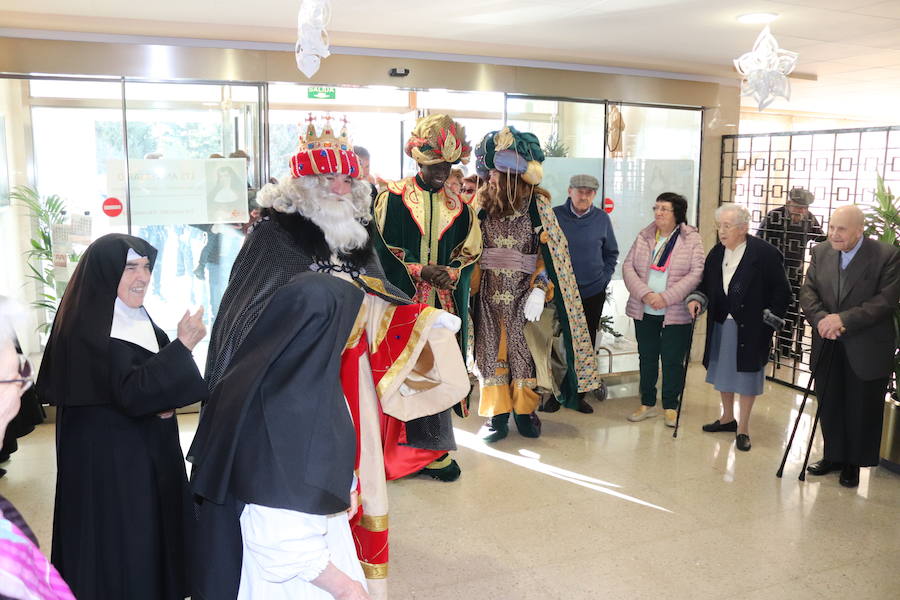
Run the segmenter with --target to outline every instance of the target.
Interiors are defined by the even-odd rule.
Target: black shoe
[[[738,450],[745,452],[751,450],[751,444],[749,435],[739,433],[736,437],[736,446]]]
[[[461,470],[458,464],[454,459],[450,459],[448,453],[443,456],[419,471],[419,474],[427,475],[437,480],[445,482],[452,482],[457,480],[460,476]],[[450,463],[444,464],[441,463],[446,463],[447,459]],[[441,466],[432,466],[437,464]]]
[[[493,416],[487,423],[489,433],[483,439],[484,442],[489,443],[493,443],[501,440],[507,437],[509,432],[508,420],[509,418],[509,412]]]
[[[515,414],[514,418],[518,431],[523,437],[532,438],[536,438],[540,436],[541,432],[541,421],[535,413],[530,413],[528,414]]]
[[[856,488],[859,484],[859,467],[857,466],[848,464],[843,466],[839,480],[840,485],[849,488]]]
[[[576,409],[579,412],[585,414],[593,414],[594,410],[587,402],[584,398],[585,393],[581,393],[578,397],[578,405]]]
[[[556,412],[560,409],[561,405],[556,398],[556,397],[551,395],[549,399],[540,406],[538,410],[544,412],[551,413]]]
[[[716,421],[702,426],[702,430],[706,432],[737,432],[737,423],[735,419],[727,423],[722,423],[717,419]]]
[[[844,465],[841,463],[828,460],[823,458],[817,462],[812,464],[807,467],[807,472],[813,475],[818,476],[825,475],[832,472],[837,471],[842,469]]]

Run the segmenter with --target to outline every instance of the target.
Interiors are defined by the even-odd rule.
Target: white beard
[[[304,215],[314,223],[323,231],[326,241],[333,253],[346,253],[356,249],[364,247],[368,240],[368,233],[366,229],[354,216],[354,208],[349,194],[343,197],[329,194],[324,198],[320,199],[313,214]]]

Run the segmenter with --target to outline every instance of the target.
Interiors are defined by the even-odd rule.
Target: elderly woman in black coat
[[[716,219],[719,242],[707,255],[702,279],[698,289],[687,297],[689,311],[695,317],[705,309],[709,310],[703,363],[707,370],[706,381],[721,393],[722,413],[719,419],[702,427],[705,432],[736,432],[736,447],[742,451],[750,451],[749,423],[751,410],[756,397],[763,392],[764,375],[774,332],[781,326],[791,299],[790,287],[784,270],[782,254],[771,244],[748,234],[750,215],[746,208],[733,204],[724,204],[716,210]],[[735,420],[734,399],[738,395],[739,415]]]

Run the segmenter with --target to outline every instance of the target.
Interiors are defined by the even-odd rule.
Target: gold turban
[[[449,116],[441,114],[433,114],[418,120],[405,147],[405,153],[421,165],[431,165],[443,162],[454,164],[460,162],[467,163],[472,150],[465,138],[465,130],[463,126],[453,120]]]

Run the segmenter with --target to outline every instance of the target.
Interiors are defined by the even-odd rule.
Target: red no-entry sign
[[[603,210],[608,213],[613,212],[615,206],[614,201],[608,197],[603,200]]]
[[[102,209],[105,214],[110,217],[117,217],[122,213],[123,209],[122,202],[118,198],[110,197],[105,199],[102,205]]]

